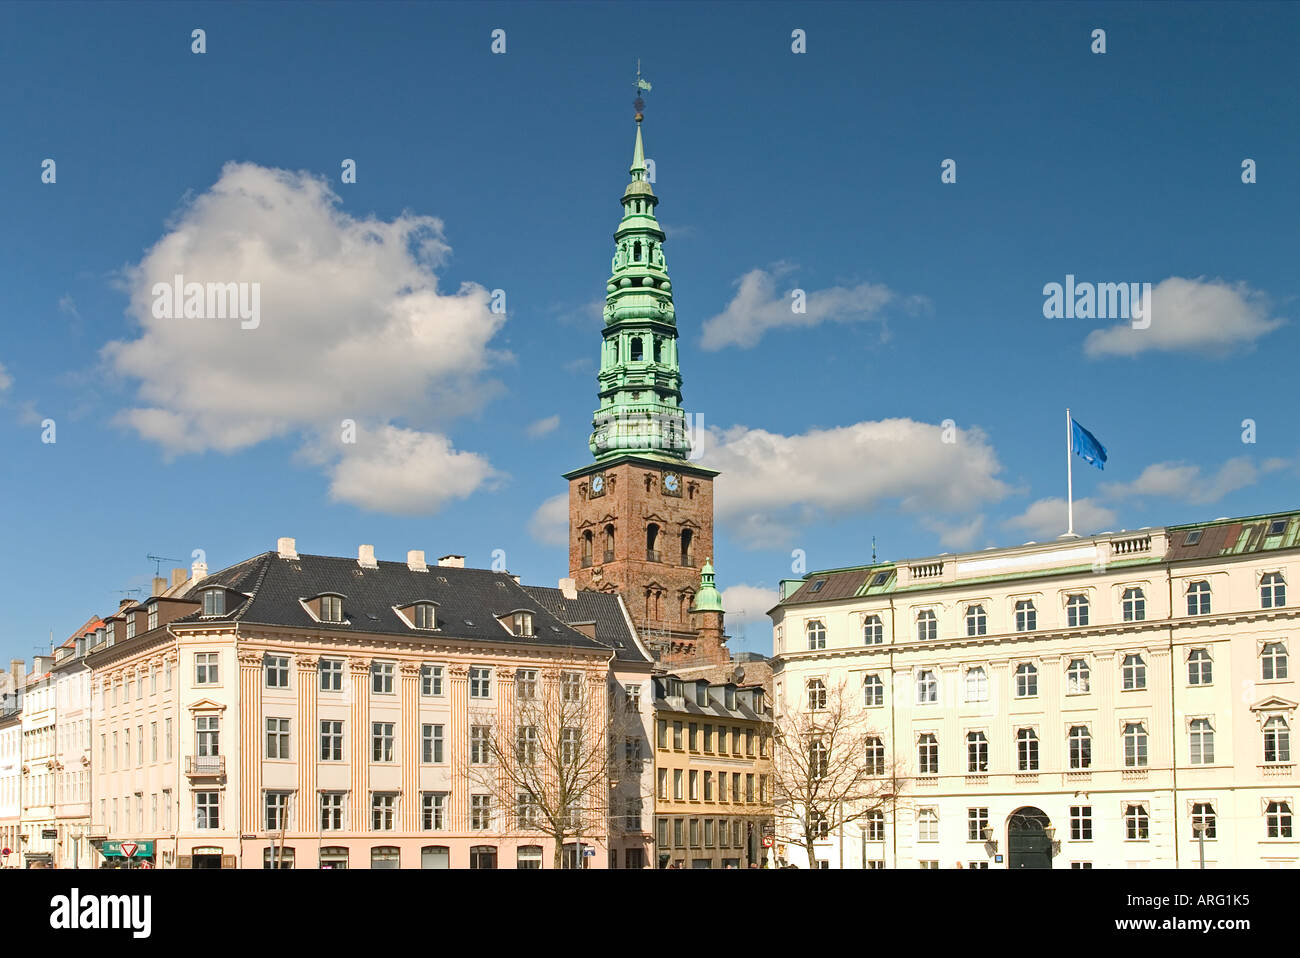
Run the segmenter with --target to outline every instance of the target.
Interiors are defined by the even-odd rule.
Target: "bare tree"
[[[805,849],[810,867],[817,867],[815,842],[873,813],[890,809],[896,804],[900,781],[896,767],[887,761],[882,737],[871,728],[861,707],[845,694],[844,684],[828,690],[820,679],[811,679],[806,689],[807,701],[781,702],[782,712],[776,718],[774,733],[774,817]]]
[[[504,715],[471,713],[470,753],[463,771],[474,786],[487,792],[502,817],[503,831],[544,834],[554,841],[553,867],[562,869],[564,841],[572,836],[579,844],[584,832],[594,839],[608,833],[608,804],[613,793],[635,765],[623,759],[624,729],[630,727],[624,709],[608,707],[604,676],[578,669],[519,669],[515,674],[513,707]]]

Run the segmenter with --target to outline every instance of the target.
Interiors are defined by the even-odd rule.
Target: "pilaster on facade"
[[[370,781],[369,774],[371,757],[370,738],[370,679],[371,661],[365,657],[353,656],[348,659],[349,693],[351,697],[350,729],[350,787],[348,799],[348,821],[353,829],[360,831],[370,827]]]
[[[297,655],[294,660],[297,694],[297,772],[296,817],[291,818],[299,830],[310,831],[317,815],[317,781],[318,737],[320,733],[318,714],[319,658],[309,655]]]

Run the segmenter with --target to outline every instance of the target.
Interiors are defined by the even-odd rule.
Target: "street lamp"
[[[1197,821],[1193,823],[1193,831],[1197,838],[1199,847],[1199,866],[1203,871],[1205,867],[1204,844],[1206,823]]]
[[[994,836],[994,828],[990,825],[986,825],[980,830],[980,834],[986,844],[991,848],[992,852],[996,852],[998,844]]]

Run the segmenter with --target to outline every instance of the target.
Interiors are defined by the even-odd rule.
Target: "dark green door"
[[[1050,869],[1052,854],[1051,843],[1046,831],[1050,821],[1042,810],[1032,807],[1024,807],[1013,813],[1008,822],[1008,868],[1013,869]]]

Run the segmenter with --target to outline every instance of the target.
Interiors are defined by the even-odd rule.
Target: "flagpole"
[[[1072,486],[1072,437],[1071,414],[1067,406],[1066,414],[1067,436],[1067,499],[1068,527],[1067,536],[1074,536],[1073,523]]]

